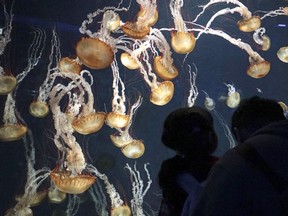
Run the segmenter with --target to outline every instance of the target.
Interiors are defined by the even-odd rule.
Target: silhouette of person
[[[276,216],[280,215],[280,205],[279,194],[270,180],[271,174],[269,178],[259,166],[270,166],[274,171],[287,180],[288,176],[287,156],[288,154],[288,122],[285,118],[282,108],[276,101],[255,96],[251,98],[242,100],[232,117],[232,131],[240,143],[234,148],[227,151],[222,158],[217,161],[210,173],[204,188],[194,208],[192,216],[220,216],[255,216]]]
[[[158,175],[159,183],[163,196],[159,214],[167,216],[186,215],[193,206],[194,201],[198,195],[202,188],[201,184],[205,181],[210,170],[217,158],[211,155],[217,147],[217,137],[213,127],[213,119],[210,113],[204,109],[196,106],[191,107],[180,108],[170,113],[165,120],[161,139],[163,144],[167,147],[175,151],[176,155],[173,157],[162,162],[161,168]]]

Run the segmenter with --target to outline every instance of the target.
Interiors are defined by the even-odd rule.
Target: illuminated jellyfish
[[[16,86],[17,82],[16,78],[14,76],[10,75],[5,75],[4,69],[0,66],[0,95],[6,95],[13,91]]]
[[[53,182],[57,188],[64,193],[77,194],[83,193],[85,191],[96,181],[96,177],[84,171],[86,165],[86,161],[83,154],[82,150],[76,139],[72,134],[74,130],[72,126],[71,121],[66,113],[61,111],[60,103],[67,93],[71,91],[78,86],[71,82],[66,86],[59,84],[55,85],[51,91],[49,95],[50,99],[49,103],[53,116],[56,133],[54,136],[54,142],[56,146],[60,152],[62,156],[61,163],[56,166],[50,173],[50,177]]]
[[[202,91],[205,95],[205,99],[204,104],[207,110],[211,111],[215,109],[215,101],[207,94],[209,93],[206,93],[203,89]]]
[[[196,78],[198,69],[197,68],[195,64],[193,64],[195,68],[195,72],[191,72],[191,67],[192,66],[188,65],[188,70],[190,78],[189,80],[190,82],[190,87],[188,99],[187,98],[187,103],[188,107],[190,107],[194,106],[196,100],[199,92],[198,93],[198,89],[195,82],[196,82]]]
[[[116,45],[119,39],[121,42],[121,38],[117,39],[111,37],[110,32],[118,28],[119,21],[118,20],[119,15],[115,12],[118,11],[129,10],[124,7],[120,8],[123,1],[120,1],[117,8],[113,7],[106,7],[98,10],[92,13],[87,15],[88,19],[83,21],[80,29],[80,33],[88,35],[88,37],[82,37],[79,41],[76,46],[76,54],[80,61],[78,61],[82,63],[88,67],[94,69],[102,69],[110,66],[114,59],[114,53],[116,50]],[[100,29],[98,31],[94,32],[88,29],[88,25],[95,21],[93,19],[102,13],[104,13],[101,23]]]
[[[120,216],[118,215],[125,216],[129,216],[131,215],[131,211],[128,205],[124,203],[119,194],[116,190],[113,184],[110,183],[108,177],[104,174],[100,173],[96,168],[90,164],[87,165],[87,170],[96,176],[104,182],[106,191],[109,196],[111,205],[111,216]]]
[[[64,202],[67,196],[67,194],[61,191],[52,183],[48,191],[48,192],[47,196],[50,203],[60,204],[60,203]]]
[[[131,201],[131,207],[132,215],[143,216],[145,215],[143,209],[144,196],[146,195],[152,183],[152,181],[148,170],[147,167],[148,163],[144,164],[144,169],[146,173],[147,177],[147,184],[146,188],[144,188],[144,184],[139,171],[138,171],[136,167],[136,163],[135,162],[133,169],[128,165],[130,164],[126,164],[125,168],[128,169],[128,170],[130,174],[130,179],[132,183],[132,192],[133,198]]]
[[[10,8],[10,13],[7,12],[5,0],[1,1],[2,7],[3,5],[3,10],[5,18],[5,22],[4,27],[1,28],[0,37],[0,55],[2,55],[3,54],[5,49],[7,45],[11,40],[11,37],[10,37],[12,29],[13,13],[12,14],[14,1],[12,1],[11,10]]]
[[[120,149],[125,157],[133,159],[136,159],[140,157],[144,154],[145,150],[145,146],[142,140],[139,140],[133,139],[132,142],[131,142]]]
[[[277,55],[278,59],[285,63],[288,63],[288,46],[283,46],[285,47],[281,47],[277,52]]]
[[[113,86],[112,84],[113,90],[112,107],[112,111],[108,113],[106,118],[106,122],[110,127],[115,128],[122,128],[127,126],[129,122],[129,115],[126,114],[126,108],[125,104],[126,100],[125,92],[125,88],[124,84],[121,79],[119,73],[119,69],[116,61],[113,61],[113,62],[111,66],[113,73]],[[119,94],[119,89],[121,89],[121,94]]]
[[[256,43],[260,45],[262,50],[265,51],[269,50],[271,46],[271,41],[269,37],[270,36],[265,35],[265,33],[266,29],[262,27],[261,27],[257,29],[256,29],[253,34],[253,38]]]
[[[178,75],[178,69],[174,66],[173,61],[172,54],[170,50],[170,47],[164,36],[161,31],[155,28],[153,28],[149,37],[154,43],[155,41],[156,46],[161,54],[162,55],[157,55],[154,59],[153,63],[154,69],[157,75],[164,80],[171,80],[177,77]]]
[[[80,63],[76,60],[78,59],[74,59],[69,57],[64,57],[62,58],[61,58],[58,64],[59,70],[60,72],[69,73],[73,73],[80,74],[80,73],[82,69]]]
[[[49,63],[47,67],[47,73],[46,77],[44,81],[41,85],[39,89],[39,93],[37,99],[32,102],[29,107],[29,111],[31,115],[38,118],[42,118],[49,114],[49,107],[46,101],[47,101],[48,95],[53,85],[55,78],[54,76],[49,76],[52,74],[58,72],[57,64],[61,55],[60,52],[60,42],[57,34],[55,30],[55,28],[52,33],[51,46],[51,51],[49,57]],[[55,65],[53,65],[53,61],[57,61]]]
[[[241,98],[239,92],[236,91],[235,87],[231,84],[227,84],[223,83],[227,86],[228,90],[228,96],[226,100],[226,105],[231,108],[235,108],[239,105]]]
[[[195,28],[192,30],[202,32],[206,34],[209,34],[216,35],[225,39],[231,43],[246,51],[247,52],[249,56],[249,60],[250,64],[246,72],[250,77],[255,78],[262,78],[266,76],[269,73],[271,65],[268,61],[264,60],[257,52],[252,49],[250,45],[244,42],[239,39],[232,38],[231,36],[224,32],[220,30],[216,30],[211,28],[206,28],[202,26],[198,25],[201,28]]]
[[[182,54],[186,54],[192,52],[195,46],[196,42],[193,32],[189,31],[188,30],[185,23],[182,18],[180,10],[183,6],[183,0],[171,0],[169,5],[170,7],[171,13],[174,20],[175,30],[177,31],[173,31],[171,37],[171,45],[173,49],[176,53]]]
[[[138,13],[137,16],[137,21],[133,22],[128,21],[123,25],[121,27],[124,33],[128,36],[135,39],[141,39],[148,35],[150,31],[150,26],[154,25],[158,19],[157,3],[156,0],[136,0],[139,5],[140,5],[141,9]]]
[[[110,136],[110,138],[113,144],[117,147],[121,148],[129,144],[134,140],[130,134],[129,131],[132,124],[132,120],[138,108],[141,106],[143,99],[142,97],[139,97],[137,101],[132,105],[129,117],[129,120],[127,125],[124,129],[120,128],[115,128],[117,131],[118,132]]]
[[[249,10],[244,4],[237,0],[211,0],[205,5],[201,5],[198,7],[202,7],[202,10],[196,17],[193,21],[194,24],[198,19],[205,11],[208,7],[214,4],[221,3],[225,3],[229,4],[229,3],[237,5],[238,7],[232,9],[228,8],[224,9],[225,10],[220,10],[216,16],[224,14],[238,12],[243,18],[243,19],[238,21],[237,24],[240,30],[244,32],[251,32],[257,29],[261,26],[261,20],[259,16],[252,16],[251,12]]]
[[[21,122],[19,118],[21,116],[16,117],[16,109],[15,100],[17,92],[18,87],[21,82],[38,63],[39,59],[41,58],[44,47],[44,44],[46,36],[45,32],[40,29],[35,29],[33,41],[28,50],[28,63],[25,69],[21,73],[16,76],[17,83],[15,89],[7,95],[4,109],[3,118],[3,122],[4,124],[0,126],[0,140],[5,142],[8,141],[12,141],[21,139],[26,134],[28,130],[26,126],[23,121]]]

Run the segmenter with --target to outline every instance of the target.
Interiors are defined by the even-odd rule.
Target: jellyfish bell
[[[4,141],[5,142],[9,141],[13,141],[21,139],[24,135],[25,136],[28,130],[27,127],[21,124],[5,124],[0,127],[0,141]]]
[[[144,154],[145,150],[145,146],[141,140],[132,140],[134,141],[125,146],[121,148],[122,153],[128,158],[135,159],[139,158],[140,157]]]
[[[239,105],[241,98],[239,92],[235,91],[236,92],[229,93],[227,98],[226,101],[226,105],[231,108],[235,108]]]
[[[283,46],[285,47],[281,47],[277,52],[277,56],[279,59],[280,60],[285,63],[288,63],[288,46]]]
[[[69,73],[71,73],[80,74],[80,73],[82,69],[81,70],[81,66],[80,64],[75,61],[77,60],[68,57],[65,57],[61,58],[58,64],[58,65],[60,72]]]
[[[50,175],[51,179],[57,188],[59,190],[65,193],[72,194],[80,194],[84,192],[96,181],[96,177],[89,174],[79,174],[73,175],[72,172],[64,170],[59,170],[59,169],[58,165],[51,171]]]
[[[284,102],[280,101],[278,103],[281,107],[283,111],[284,116],[287,118],[288,116],[288,108],[286,104]]]
[[[52,188],[49,188],[47,196],[48,196],[48,199],[50,203],[60,204],[61,203],[66,199],[66,193],[65,193],[61,191],[55,187],[50,187]]]
[[[215,103],[213,99],[209,97],[206,97],[204,103],[205,106],[207,110],[211,111],[215,109]]]
[[[97,38],[94,38],[82,37],[80,41],[77,43],[76,48],[76,53],[81,62],[88,67],[92,69],[103,69],[109,66],[110,66],[114,59],[114,53],[110,45],[109,45],[103,41]]]
[[[16,86],[17,82],[16,78],[12,76],[8,76],[4,75],[6,76],[0,76],[0,95],[6,95],[13,91],[13,90]]]
[[[151,102],[156,105],[161,106],[165,105],[170,102],[170,101],[173,97],[174,93],[174,86],[173,82],[169,81],[165,81],[160,83],[155,87],[152,87],[150,97],[150,102]]]
[[[271,45],[271,41],[269,36],[265,35],[263,35],[262,38],[262,45],[261,49],[264,51],[266,51],[270,49]]]
[[[254,63],[250,64],[250,65],[247,70],[247,75],[248,75],[253,78],[257,78],[256,79],[265,77],[269,72],[270,70],[271,65],[270,62],[264,60],[264,61]]]
[[[106,113],[102,112],[94,112],[86,116],[82,116],[78,118],[76,118],[72,120],[72,126],[74,130],[81,134],[85,135],[97,132],[98,131],[101,129],[105,121]]]
[[[148,35],[150,31],[150,27],[147,25],[148,26],[143,26],[139,27],[136,22],[131,22],[127,21],[124,25],[121,26],[122,30],[127,36],[132,38],[135,39],[141,39]]]
[[[154,14],[147,20],[147,24],[148,26],[152,26],[155,25],[158,20],[159,16],[158,10],[155,10]],[[141,7],[139,13],[138,11],[137,17],[140,17],[145,15],[146,11],[143,7]]]
[[[111,10],[107,10],[104,14],[103,16],[103,20],[105,19],[107,20],[106,24],[106,28],[111,31],[112,31],[112,32],[116,30],[120,27],[121,23],[120,17],[118,13],[115,13],[115,12]]]
[[[196,42],[196,40],[193,32],[180,32],[176,31],[178,32],[172,32],[171,41],[171,45],[173,49],[176,53],[182,54],[186,54],[192,52],[195,46]]]
[[[111,216],[131,216],[131,211],[129,207],[130,206],[125,205],[121,205],[121,206],[116,207],[111,210]]]
[[[113,144],[117,147],[121,148],[131,143],[133,140],[130,136],[127,138],[122,136],[118,134],[112,134],[114,135],[110,135],[110,138]]]
[[[259,16],[251,16],[251,17],[247,19],[247,17],[245,20],[245,18],[241,20],[240,19],[237,23],[238,28],[242,31],[245,32],[252,32],[259,28],[260,28],[261,24],[261,17]]]
[[[162,57],[160,56],[156,56],[153,63],[154,69],[156,73],[161,79],[166,80],[171,80],[177,77],[178,76],[178,72],[177,68],[173,65],[172,64],[170,68],[167,68],[162,62]]]
[[[127,115],[115,112],[112,112],[108,113],[108,114],[106,118],[106,123],[112,128],[123,128],[127,126],[129,122],[129,115]]]
[[[38,118],[42,118],[46,116],[49,112],[49,108],[47,103],[45,102],[37,101],[35,101],[31,103],[29,107],[29,111],[31,115]]]
[[[138,69],[140,68],[139,64],[137,62],[131,55],[126,52],[122,53],[120,56],[120,60],[123,65],[129,69],[133,70]]]

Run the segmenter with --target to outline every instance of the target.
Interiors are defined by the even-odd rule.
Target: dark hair
[[[166,146],[182,154],[183,156],[188,155],[206,154],[210,154],[216,150],[217,144],[217,137],[213,127],[213,119],[210,113],[206,110],[196,106],[191,107],[180,108],[170,113],[165,120],[163,128],[162,139],[162,143]]]
[[[250,98],[241,100],[241,101],[236,111],[233,113],[231,121],[232,132],[235,134],[234,129],[235,127],[239,129],[245,129],[250,135],[259,129],[271,123],[282,120],[286,119],[284,115],[283,110],[279,104],[275,100],[262,98],[255,96]]]

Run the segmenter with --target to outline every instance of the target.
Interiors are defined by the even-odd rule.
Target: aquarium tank
[[[163,123],[168,114],[177,108],[199,106],[206,109],[212,114],[219,143],[214,155],[220,157],[236,144],[230,129],[230,119],[241,99],[256,96],[270,98],[279,102],[285,115],[287,114],[288,52],[288,0],[110,0],[39,0],[1,0],[0,9],[0,152],[1,158],[0,197],[0,215],[98,215],[102,216],[109,215],[157,215],[160,207],[162,194],[158,184],[158,174],[162,162],[175,154],[161,143]]]

